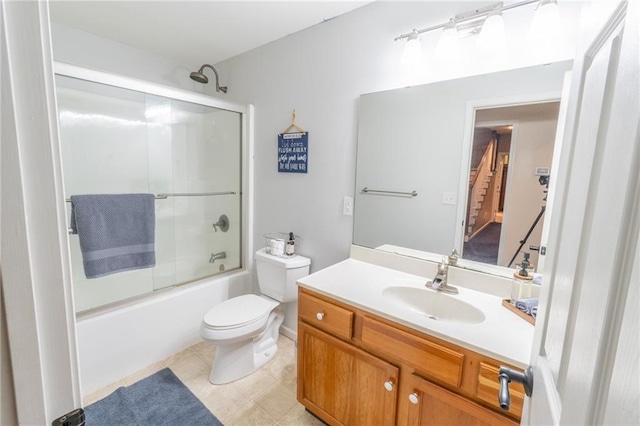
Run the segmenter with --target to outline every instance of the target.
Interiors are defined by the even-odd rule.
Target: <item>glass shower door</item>
[[[209,106],[79,79],[58,75],[56,79],[65,190],[65,196],[89,194],[151,193],[155,195],[156,233],[156,264],[154,268],[128,271],[91,279],[85,278],[77,235],[69,235],[76,308],[78,312],[197,280],[241,267],[241,200],[242,114]]]

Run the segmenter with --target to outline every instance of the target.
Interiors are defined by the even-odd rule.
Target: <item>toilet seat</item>
[[[270,314],[279,303],[270,299],[252,294],[248,294],[229,299],[211,308],[205,315],[202,323],[202,327],[211,338],[225,338],[231,336],[242,336],[259,330],[265,325]]]

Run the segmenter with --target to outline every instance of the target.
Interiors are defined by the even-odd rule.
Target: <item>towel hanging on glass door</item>
[[[293,112],[291,125],[280,134],[278,136],[278,172],[289,173],[307,173],[308,169],[308,132],[295,124],[295,109]],[[291,130],[297,130],[292,133]]]

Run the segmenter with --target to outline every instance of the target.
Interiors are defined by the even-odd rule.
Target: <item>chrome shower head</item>
[[[208,82],[208,77],[202,73],[202,69],[199,71],[195,71],[190,73],[190,78],[195,81],[200,83],[207,84]]]
[[[219,86],[218,79],[218,74],[216,69],[212,66],[208,64],[203,64],[199,70],[190,73],[190,78],[200,83],[207,84],[209,80],[207,76],[203,72],[205,67],[212,69],[215,75],[216,83],[216,91],[219,92],[227,93],[227,86]]]

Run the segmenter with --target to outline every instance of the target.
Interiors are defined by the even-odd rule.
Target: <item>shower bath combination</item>
[[[219,86],[219,78],[217,70],[213,66],[208,64],[203,64],[199,70],[190,73],[190,78],[195,81],[200,83],[207,84],[209,80],[207,76],[203,72],[206,67],[210,68],[214,72],[215,76],[216,87],[216,91],[219,92],[227,93],[227,86]]]

